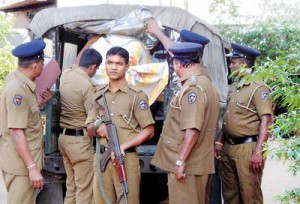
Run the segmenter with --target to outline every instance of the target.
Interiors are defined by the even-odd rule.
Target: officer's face
[[[121,80],[125,78],[125,74],[128,68],[129,68],[129,64],[126,64],[124,58],[118,55],[109,55],[111,56],[107,56],[106,63],[106,72],[110,80]]]
[[[231,62],[229,66],[229,68],[230,68],[232,72],[241,68],[245,63],[244,61],[238,58],[231,58]]]
[[[173,63],[174,70],[177,76],[181,77],[180,71],[180,67],[181,65],[179,61],[175,59],[174,58]]]
[[[44,59],[40,59],[42,60],[37,61],[35,65],[35,74],[36,76],[34,77],[37,77],[41,75],[44,65]]]

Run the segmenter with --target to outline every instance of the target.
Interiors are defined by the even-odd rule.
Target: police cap
[[[191,42],[200,44],[204,46],[208,43],[209,43],[210,40],[207,38],[196,33],[192,32],[188,30],[181,30],[180,33],[181,42]]]
[[[174,43],[169,47],[169,51],[173,53],[173,55],[172,59],[185,59],[190,60],[190,61],[195,63],[199,63],[199,53],[203,51],[203,45],[195,43],[187,42],[182,42],[180,43]]]
[[[32,40],[34,41],[27,42],[22,44],[18,46],[14,49],[12,50],[12,54],[20,59],[39,59],[44,57],[44,53],[43,51],[46,45],[44,41],[40,40]]]
[[[262,54],[259,51],[247,46],[237,44],[233,43],[232,44],[232,53],[225,55],[232,58],[244,58],[249,60],[254,61],[256,57],[260,56]]]

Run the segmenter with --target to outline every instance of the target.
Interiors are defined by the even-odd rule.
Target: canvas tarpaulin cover
[[[182,9],[174,7],[152,6],[147,6],[147,9],[151,11],[156,20],[160,21],[163,26],[169,27],[179,31],[185,29],[193,31],[210,39],[210,43],[205,46],[203,61],[209,75],[213,82],[217,88],[220,95],[221,101],[226,101],[228,88],[227,83],[227,69],[225,61],[224,42],[226,46],[226,39],[219,33],[217,29],[199,18]],[[58,26],[64,26],[65,30],[72,29],[76,32],[79,32],[89,26],[96,28],[98,32],[89,29],[89,32],[94,33],[99,33],[99,26],[113,20],[120,19],[141,6],[130,5],[114,5],[103,4],[99,5],[74,7],[54,8],[45,9],[37,13],[28,27],[37,38],[42,37],[49,30]]]

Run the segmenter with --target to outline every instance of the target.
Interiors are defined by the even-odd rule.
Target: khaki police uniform
[[[41,170],[43,166],[43,133],[40,112],[35,94],[36,84],[19,71],[17,70],[9,75],[6,80],[1,97],[0,108],[0,115],[1,119],[0,126],[0,145],[0,166],[2,170],[3,177],[8,194],[7,200],[8,204],[14,204],[18,203],[27,204],[34,204],[36,201],[36,191],[32,186],[29,177],[29,173],[24,162],[18,154],[16,150],[15,145],[12,138],[11,131],[12,128],[19,128],[24,130],[28,146],[37,168]]]
[[[115,93],[110,92],[109,85],[107,85],[97,90],[94,96],[94,99],[104,93],[106,97],[109,111],[113,123],[116,126],[120,145],[136,136],[140,131],[149,125],[153,124],[154,122],[148,103],[148,99],[145,93],[125,81],[119,90]],[[139,204],[140,184],[140,168],[137,150],[133,152],[126,152],[125,157],[125,164],[128,187],[128,203],[133,204]],[[123,193],[117,173],[110,159],[104,172],[102,172],[103,187],[106,195],[111,203],[115,203],[122,193]],[[100,192],[97,169],[95,160],[94,177],[94,189],[95,203],[100,204],[105,203]],[[99,107],[94,100],[86,122],[88,124],[97,120],[99,116],[104,117],[103,109],[99,111]],[[107,140],[102,137],[100,143],[104,145],[107,144]],[[105,106],[103,98],[98,100],[101,105]],[[123,198],[121,203],[124,202]]]
[[[64,202],[66,204],[82,203],[87,204],[94,203],[93,196],[92,179],[93,181],[93,159],[94,151],[92,138],[87,135],[85,123],[89,109],[90,109],[92,98],[95,91],[95,87],[87,73],[80,69],[76,65],[64,71],[60,79],[61,111],[60,121],[61,133],[59,136],[59,149],[63,159],[67,177],[66,182],[67,190]]]
[[[238,82],[236,82],[231,85],[229,95],[227,108],[223,120],[223,132],[225,136],[235,139],[238,138],[243,138],[251,136],[258,136],[260,124],[260,116],[267,114],[272,114],[272,101],[269,95],[271,90],[262,82],[247,83],[242,86],[238,86]],[[261,187],[262,172],[258,173],[253,172],[248,166],[257,142],[239,144],[233,145],[228,143],[225,138],[225,142],[221,154],[221,173],[223,189],[223,195],[225,203],[245,203],[249,204],[254,203],[263,203]]]
[[[187,203],[191,204],[206,203],[208,198],[209,180],[209,176],[215,172],[214,163],[214,140],[217,129],[217,123],[219,111],[219,96],[217,91],[211,82],[200,69],[190,75],[184,76],[180,80],[183,85],[180,91],[176,93],[170,104],[168,114],[163,128],[162,135],[157,145],[156,151],[151,163],[156,166],[168,172],[169,199],[172,204]],[[194,128],[200,131],[199,137],[196,143],[186,161],[186,168],[185,170],[186,176],[182,181],[178,181],[173,173],[174,167],[180,151],[183,146],[183,142],[186,129],[190,129]]]

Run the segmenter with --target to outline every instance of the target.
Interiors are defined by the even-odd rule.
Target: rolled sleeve
[[[90,104],[90,105],[87,118],[85,124],[87,125],[92,122],[93,122],[98,119],[99,115],[98,106],[96,102],[95,101],[95,100],[99,94],[95,93],[93,96],[93,98]]]
[[[95,91],[95,87],[91,85],[91,87],[90,85],[84,94],[84,106],[87,114],[88,112],[89,114],[89,112],[91,108],[92,101],[94,97],[93,98]]]
[[[192,87],[187,90],[183,95],[181,99],[181,104],[182,104],[180,116],[180,128],[181,130],[185,130],[191,128],[195,128],[200,131],[202,128],[203,123],[204,119],[205,107],[205,96],[204,92],[200,90],[196,87]]]
[[[6,98],[8,121],[8,128],[20,128],[24,129],[27,128],[29,115],[30,107],[28,100],[24,91],[20,88],[18,89],[14,89],[7,92],[7,98]]]
[[[273,112],[272,109],[272,99],[270,95],[270,91],[268,87],[264,86],[260,86],[256,91],[253,98],[253,102],[256,108],[258,115],[261,116],[267,114],[271,114],[271,116]]]
[[[148,98],[144,92],[138,92],[137,95],[136,103],[134,105],[134,115],[138,122],[139,126],[143,129],[147,126],[153,124],[154,124],[154,122],[151,111],[149,106],[149,102]]]

